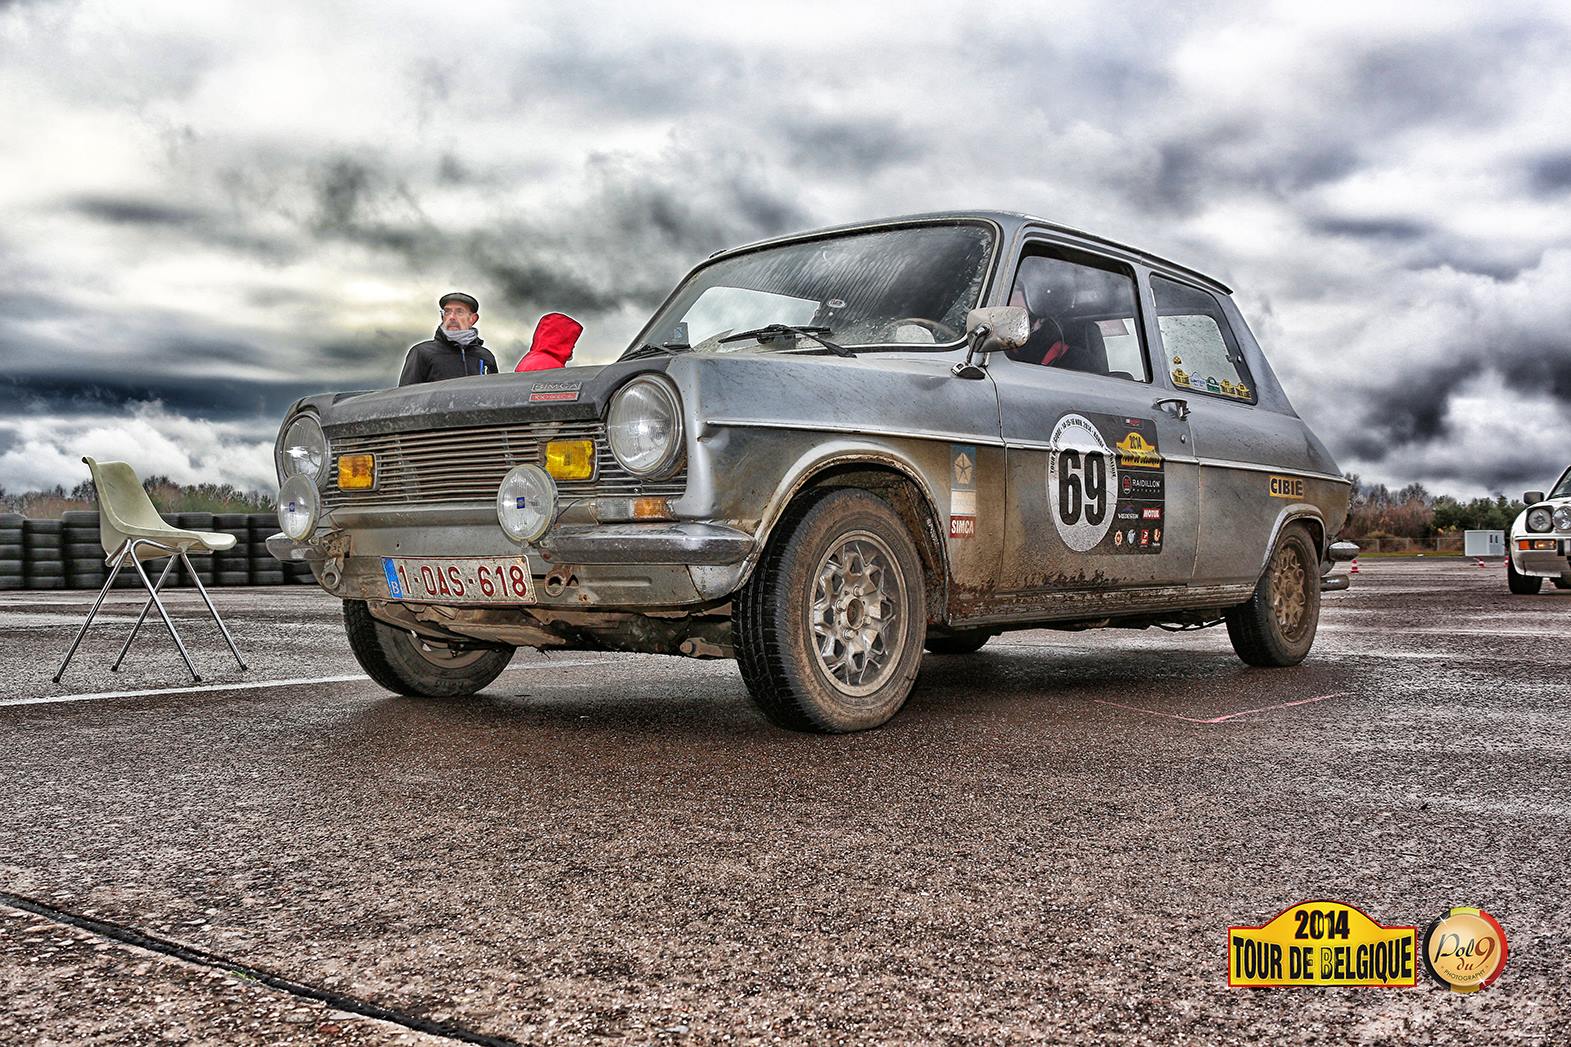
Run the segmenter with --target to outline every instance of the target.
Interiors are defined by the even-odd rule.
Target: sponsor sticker
[[[582,381],[550,381],[548,382],[538,382],[532,385],[528,402],[576,402],[580,397]]]
[[[1228,986],[1233,987],[1329,986],[1411,987],[1417,984],[1416,926],[1383,926],[1357,908],[1341,901],[1320,900],[1298,903],[1261,926],[1233,926],[1228,929]]]
[[[1269,479],[1269,493],[1271,497],[1290,499],[1302,499],[1304,495],[1304,482],[1303,478],[1272,475]]]
[[[1098,554],[1159,554],[1162,550],[1160,529],[1149,526],[1163,519],[1165,502],[1165,472],[1154,419],[1074,412],[1063,416],[1055,426],[1050,442],[1048,470],[1048,501],[1059,533],[1070,550]]]
[[[975,445],[950,444],[951,493],[948,536],[952,539],[966,540],[974,538],[976,533],[977,494],[976,485],[977,457]]]
[[[1434,978],[1458,993],[1476,992],[1491,985],[1501,974],[1507,958],[1507,944],[1504,929],[1489,913],[1472,907],[1454,907],[1440,914],[1429,926],[1426,932],[1423,956],[1426,967]]]

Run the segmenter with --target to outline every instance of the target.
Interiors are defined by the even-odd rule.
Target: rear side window
[[[1151,282],[1166,365],[1176,387],[1252,404],[1258,401],[1254,381],[1219,302],[1209,292],[1153,274]]]

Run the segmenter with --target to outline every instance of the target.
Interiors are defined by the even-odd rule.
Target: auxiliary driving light
[[[543,536],[555,518],[557,499],[557,488],[551,476],[541,467],[530,463],[512,468],[502,480],[497,493],[497,513],[499,524],[506,534],[516,542],[531,543]]]
[[[576,440],[554,440],[547,442],[545,450],[545,467],[550,476],[558,480],[587,480],[594,476],[594,445],[592,439]]]
[[[1571,531],[1571,506],[1563,505],[1556,508],[1553,513],[1553,521],[1557,530],[1562,531]]]
[[[1552,528],[1553,519],[1550,508],[1540,506],[1529,511],[1526,518],[1527,529],[1531,531],[1546,532]]]
[[[338,459],[338,487],[343,490],[369,490],[375,487],[375,462],[374,455],[366,453],[340,455]]]
[[[316,487],[312,479],[300,473],[287,479],[280,488],[278,499],[278,519],[280,527],[285,536],[294,541],[304,541],[314,532],[319,514],[320,504]]]

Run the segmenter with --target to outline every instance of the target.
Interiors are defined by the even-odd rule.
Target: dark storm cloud
[[[0,377],[0,400],[24,406],[28,413],[61,415],[109,410],[122,412],[128,404],[158,401],[171,411],[216,420],[282,417],[283,412],[300,397],[324,391],[322,384],[305,381],[261,381],[169,375],[152,376],[144,379],[110,372],[79,372],[31,373]]]
[[[1533,161],[1529,166],[1529,182],[1536,193],[1548,196],[1559,196],[1571,188],[1571,152],[1543,156]]]
[[[1412,241],[1422,239],[1431,232],[1432,227],[1428,224],[1406,219],[1394,218],[1353,218],[1328,216],[1311,219],[1307,224],[1312,231],[1332,236],[1385,241]]]
[[[1339,434],[1338,445],[1359,458],[1373,462],[1381,462],[1405,447],[1437,441],[1448,435],[1447,416],[1453,396],[1466,379],[1476,376],[1476,364],[1472,361],[1461,361],[1402,376],[1394,382],[1377,389],[1365,397],[1362,424],[1353,431]]]
[[[786,119],[781,126],[781,143],[789,149],[793,163],[799,166],[829,165],[840,171],[870,173],[889,166],[904,164],[925,155],[920,139],[911,130],[891,119],[838,116],[810,119],[794,116]]]
[[[178,207],[154,201],[117,197],[83,197],[68,205],[79,214],[114,225],[169,227],[189,226],[198,220],[201,213],[189,208]]]

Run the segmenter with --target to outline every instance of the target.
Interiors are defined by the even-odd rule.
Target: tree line
[[[214,483],[180,484],[164,475],[145,478],[142,485],[161,514],[186,512],[239,513],[272,512],[276,507],[275,496],[258,491],[243,491],[229,484]],[[68,491],[60,485],[48,490],[37,490],[13,494],[0,487],[0,512],[15,512],[34,519],[53,519],[68,511],[97,509],[96,491],[90,481],[83,481]]]
[[[1347,474],[1354,490],[1348,520],[1341,535],[1355,541],[1360,538],[1395,537],[1426,539],[1445,533],[1454,533],[1470,530],[1509,530],[1512,522],[1525,506],[1521,501],[1508,499],[1502,494],[1465,501],[1446,495],[1433,495],[1421,484],[1415,483],[1393,490],[1382,484],[1363,484],[1357,474]]]

